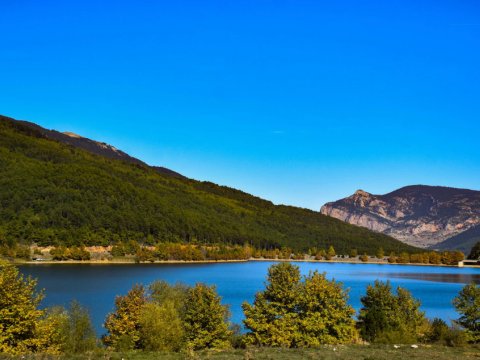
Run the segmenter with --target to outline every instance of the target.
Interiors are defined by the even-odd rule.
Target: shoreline
[[[189,261],[185,260],[160,260],[152,262],[137,262],[133,259],[124,258],[126,259],[104,260],[56,260],[34,261],[24,261],[16,259],[11,263],[21,265],[57,265],[79,264],[90,265],[133,265],[156,264],[203,264],[226,263],[266,262],[298,262],[321,263],[332,263],[365,264],[388,265],[430,266],[439,267],[450,267],[459,268],[460,266],[456,265],[436,264],[414,263],[390,263],[387,261],[362,261],[358,259],[352,260],[346,259],[326,260],[304,259],[278,259],[256,258],[245,259],[225,260],[193,260]],[[470,268],[480,268],[480,266],[463,266]]]

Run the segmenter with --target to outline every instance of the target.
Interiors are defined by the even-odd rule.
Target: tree
[[[341,285],[326,279],[325,274],[311,273],[301,281],[299,267],[288,263],[282,263],[269,267],[266,289],[256,294],[253,305],[246,303],[242,305],[245,315],[244,325],[250,330],[245,339],[246,343],[264,346],[299,347],[317,346],[321,344],[351,342],[356,336],[353,318],[354,311],[347,303],[347,294],[342,290]]]
[[[96,347],[96,335],[87,309],[81,306],[77,301],[73,301],[70,305],[70,307],[67,312],[61,330],[65,338],[64,344],[61,348],[62,352],[69,354],[74,353],[83,353],[92,350]]]
[[[457,311],[462,316],[455,322],[457,323],[466,329],[470,341],[476,343],[480,342],[480,287],[473,283],[463,287],[458,296],[454,298],[453,303]]]
[[[148,351],[178,351],[183,347],[184,341],[185,331],[183,322],[177,310],[175,302],[167,300],[161,304],[154,302],[148,302],[143,308],[139,319],[140,329],[141,348]]]
[[[386,283],[376,280],[373,286],[369,285],[365,296],[360,299],[363,305],[359,315],[359,326],[362,337],[367,341],[380,342],[413,342],[417,341],[420,335],[419,331],[425,320],[424,313],[419,310],[420,302],[412,297],[408,291],[398,286],[396,295],[392,293],[391,286],[389,280]]]
[[[378,248],[378,249],[376,253],[376,257],[379,259],[383,259],[384,257],[384,251],[382,247]]]
[[[297,315],[298,319],[298,330],[300,334],[299,339],[298,346],[307,347],[316,347],[322,344],[350,343],[357,338],[357,332],[355,328],[355,322],[353,318],[355,311],[348,303],[348,293],[342,289],[342,285],[332,280],[327,279],[325,273],[321,274],[315,271],[304,278],[299,297],[298,311]]]
[[[229,339],[231,332],[228,328],[229,311],[227,307],[221,304],[221,299],[217,293],[215,287],[210,287],[204,284],[198,283],[192,288],[188,290],[185,306],[184,322],[187,348],[194,350],[199,350],[208,348],[213,349],[222,349],[230,347]]]
[[[244,302],[242,306],[245,316],[244,325],[251,331],[246,336],[246,340],[247,344],[253,344],[263,346],[276,346],[291,347],[296,343],[295,338],[295,334],[297,330],[294,317],[297,304],[299,289],[299,282],[301,277],[299,267],[288,263],[281,263],[273,265],[268,269],[267,282],[265,291],[256,293],[253,305]]]
[[[0,352],[15,354],[33,352],[40,346],[36,333],[37,327],[41,318],[44,314],[44,311],[38,309],[38,305],[43,298],[43,292],[36,291],[37,281],[29,277],[25,278],[14,266],[0,264]]]
[[[358,256],[358,252],[357,249],[351,249],[349,256],[351,258],[356,258]]]
[[[115,305],[116,309],[114,313],[110,313],[106,318],[104,326],[109,333],[103,337],[104,345],[117,349],[125,350],[130,349],[136,349],[140,347],[140,317],[144,306],[146,302],[145,290],[143,285],[136,285],[124,296],[117,296],[115,300]]]
[[[336,254],[334,247],[332,245],[328,248],[327,252],[326,257],[327,260],[331,260]]]
[[[468,257],[468,259],[473,260],[479,260],[480,258],[480,241],[473,246]]]

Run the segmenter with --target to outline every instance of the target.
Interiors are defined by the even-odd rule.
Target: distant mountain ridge
[[[389,235],[411,245],[426,248],[433,248],[451,238],[459,235],[480,224],[480,191],[436,186],[414,185],[404,187],[384,195],[373,195],[360,189],[347,198],[325,204],[321,209],[321,213],[334,217],[343,221]],[[447,248],[452,249],[459,247],[454,242],[447,242]]]
[[[106,143],[93,140],[71,132],[61,132],[54,130],[49,130],[31,122],[9,118],[2,116],[0,116],[11,121],[15,121],[33,129],[44,135],[46,138],[58,141],[65,144],[91,152],[91,153],[99,155],[112,159],[120,160],[132,163],[148,166],[146,163]],[[184,176],[172,170],[158,166],[152,166],[157,172],[167,175],[180,178],[184,178]]]

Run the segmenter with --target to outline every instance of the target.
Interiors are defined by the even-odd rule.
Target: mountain
[[[388,251],[403,251],[414,252],[418,250],[388,236],[351,225],[311,210],[275,204],[241,191],[207,182],[201,182],[181,177],[173,177],[143,163],[132,160],[127,155],[107,145],[103,146],[77,135],[52,133],[31,124],[1,116],[0,121],[0,245],[7,246],[19,243],[36,243],[40,245],[106,245],[125,240],[134,240],[147,244],[165,241],[230,244],[251,244],[260,248],[282,247],[287,246],[297,250],[306,250],[312,247],[325,248],[332,244],[339,253],[348,252],[352,247],[371,254],[381,247]],[[87,144],[105,149],[106,153],[84,149]]]
[[[86,138],[71,132],[61,132],[54,130],[48,130],[34,123],[26,121],[20,121],[0,116],[0,121],[2,117],[4,120],[8,119],[10,121],[16,121],[44,136],[45,138],[50,139],[78,148],[85,150],[89,152],[109,158],[146,166],[147,164],[142,161],[127,154],[111,145]],[[175,177],[184,178],[184,176],[172,170],[163,167],[155,166],[154,169],[160,173]]]
[[[461,251],[468,255],[473,246],[478,242],[480,242],[480,225],[477,225],[459,234],[449,238],[431,247],[438,250],[452,250],[456,249]]]
[[[401,188],[385,195],[373,195],[362,190],[356,191],[353,195],[343,199],[325,204],[321,209],[321,213],[339,219],[348,223],[364,227],[368,229],[386,234],[413,246],[434,248],[446,240],[464,233],[473,228],[480,224],[480,191],[434,186],[415,185]],[[456,249],[458,245],[451,243],[449,249]]]

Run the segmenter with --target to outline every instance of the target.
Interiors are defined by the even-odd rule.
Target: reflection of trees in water
[[[429,273],[391,273],[387,274],[384,274],[388,277],[421,280],[438,282],[455,283],[461,283],[465,284],[472,283],[480,284],[480,274],[451,274]]]

